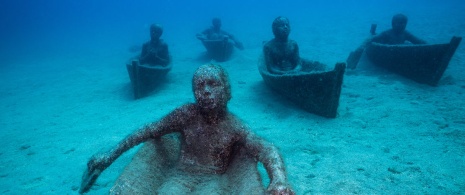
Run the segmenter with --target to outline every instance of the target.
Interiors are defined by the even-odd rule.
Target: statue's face
[[[163,29],[160,27],[156,26],[152,26],[150,29],[150,35],[152,39],[159,39],[161,36],[163,32]]]
[[[197,102],[202,108],[209,109],[224,108],[229,100],[225,85],[217,72],[208,68],[203,71],[197,71],[194,80],[194,94]]]
[[[392,28],[394,31],[395,32],[399,33],[404,31],[406,28],[407,22],[407,18],[405,17],[399,16],[395,16],[392,21]]]
[[[220,29],[221,27],[221,20],[217,19],[214,19],[212,22],[213,27],[216,29]]]
[[[273,23],[273,32],[276,38],[283,38],[287,39],[288,35],[289,36],[291,28],[290,30],[290,26],[289,21],[287,18],[281,17],[282,18],[277,18]]]

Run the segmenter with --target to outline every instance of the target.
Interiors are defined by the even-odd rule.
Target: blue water
[[[263,42],[272,39],[271,23],[278,15],[290,18],[292,31],[290,37],[299,43],[301,56],[331,65],[341,61],[367,37],[371,23],[378,24],[378,32],[389,28],[392,15],[402,12],[409,17],[408,30],[431,43],[449,42],[451,36],[465,36],[465,5],[464,1],[408,0],[343,1],[339,0],[268,0],[214,1],[160,0],[156,1],[30,0],[2,0],[0,4],[0,143],[0,194],[76,194],[88,158],[97,151],[111,147],[135,129],[162,116],[182,104],[193,100],[190,83],[192,73],[203,61],[198,59],[205,50],[194,35],[209,26],[212,17],[221,17],[224,28],[244,43],[245,50],[234,54],[230,61],[223,63],[230,75],[233,91],[230,109],[246,121],[254,131],[276,145],[283,154],[288,169],[289,181],[298,194],[461,194],[465,192],[464,133],[465,46],[460,45],[438,87],[425,86],[385,72],[373,72],[362,70],[345,75],[337,119],[326,119],[305,112],[282,98],[274,96],[263,83],[256,66]],[[137,48],[149,39],[148,30],[151,23],[161,23],[164,27],[163,39],[169,44],[174,66],[167,84],[147,98],[134,101],[124,65],[127,59],[139,53],[130,50]],[[106,194],[135,151],[131,151],[103,173],[90,194]]]
[[[332,17],[340,17],[339,23],[330,24],[336,26],[352,21],[350,19],[369,18],[383,14],[388,18],[395,13],[401,12],[415,17],[417,11],[434,12],[443,10],[443,15],[447,15],[447,10],[455,11],[463,7],[460,1],[437,1],[433,0],[420,2],[414,1],[381,1],[350,1],[334,0],[328,1],[318,0],[306,1],[302,0],[282,1],[275,0],[269,1],[254,0],[250,1],[203,1],[199,2],[170,0],[154,1],[140,1],[136,2],[128,1],[61,1],[57,0],[37,1],[21,0],[17,1],[5,0],[0,3],[0,19],[2,26],[2,30],[0,39],[2,43],[1,48],[2,58],[11,59],[18,55],[37,52],[38,48],[43,52],[48,50],[52,53],[61,48],[66,48],[76,44],[88,45],[92,42],[101,39],[113,42],[122,42],[131,39],[143,40],[148,25],[155,22],[165,25],[165,39],[171,40],[187,38],[192,38],[191,32],[196,32],[209,25],[210,18],[215,16],[223,18],[225,28],[232,29],[238,32],[260,32],[268,29],[273,18],[279,15],[288,16],[294,24],[301,24],[322,21]]]

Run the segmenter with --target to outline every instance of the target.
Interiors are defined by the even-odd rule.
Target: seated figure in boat
[[[167,66],[170,62],[171,61],[168,49],[168,45],[161,39],[160,38],[163,32],[163,29],[161,25],[157,24],[152,24],[150,27],[150,34],[151,40],[144,44],[142,48],[141,54],[139,58],[140,64],[156,65]]]
[[[92,156],[87,165],[80,191],[82,193],[88,191],[101,172],[112,164],[118,157],[131,148],[137,145],[153,139],[158,139],[165,134],[180,133],[180,156],[175,164],[175,173],[163,178],[162,184],[156,190],[157,194],[189,194],[209,191],[212,187],[221,192],[223,187],[233,191],[237,186],[253,182],[259,182],[261,188],[261,181],[251,181],[244,179],[245,175],[241,174],[241,170],[232,173],[227,171],[237,153],[244,153],[254,159],[254,168],[256,169],[256,161],[262,162],[270,178],[270,183],[267,189],[267,193],[274,194],[295,194],[287,182],[285,169],[283,161],[276,148],[271,144],[266,142],[247,129],[238,117],[228,111],[227,104],[231,97],[231,89],[227,73],[219,66],[210,64],[201,66],[196,70],[192,80],[193,90],[196,102],[187,104],[177,108],[159,121],[150,124],[129,135],[108,152],[98,153]],[[239,179],[238,183],[232,182],[231,186],[223,186],[217,181],[218,175],[226,175],[222,179],[229,179],[234,178]],[[247,193],[255,194],[259,192],[252,191]],[[132,188],[127,186],[123,188]]]
[[[300,57],[298,45],[296,41],[288,39],[291,30],[289,20],[285,17],[280,16],[275,19],[272,24],[272,30],[275,38],[271,40],[264,44],[263,50],[264,60],[266,65],[269,72],[275,74],[284,74],[297,73],[301,71],[318,70],[324,69],[324,65],[317,62],[313,62],[301,59]]]
[[[393,16],[391,23],[392,28],[381,33],[377,35],[375,34],[376,28],[373,29],[373,24],[372,27],[371,32],[373,36],[365,40],[355,51],[351,52],[347,60],[348,68],[353,69],[355,68],[363,53],[366,47],[372,42],[376,43],[394,45],[400,44],[404,44],[407,42],[413,44],[425,44],[427,42],[415,36],[406,30],[408,20],[407,16],[401,14],[397,14]]]
[[[372,37],[366,40],[358,50],[364,50],[368,44],[372,42],[391,45],[404,44],[408,42],[412,44],[425,44],[427,42],[415,36],[406,30],[408,20],[407,16],[401,14],[397,14],[393,16],[391,23],[392,28]],[[376,32],[371,32],[374,34]]]
[[[212,27],[211,27],[196,35],[197,39],[199,39],[205,47],[207,51],[208,56],[213,59],[219,62],[225,61],[229,59],[232,54],[235,47],[241,50],[244,50],[242,43],[236,39],[233,35],[221,29],[221,20],[218,18],[214,18],[212,21]]]
[[[239,49],[242,50],[244,49],[243,44],[239,41],[231,34],[221,29],[221,27],[222,23],[220,18],[213,18],[212,21],[212,25],[210,28],[206,29],[201,33],[196,34],[197,39],[202,40],[200,41],[211,40],[228,40],[229,43]]]
[[[402,14],[397,14],[393,16],[391,24],[392,24],[392,28],[381,33],[371,38],[370,42],[374,42],[384,44],[388,44],[392,45],[397,44],[403,44],[407,41],[413,44],[425,44],[427,43],[423,40],[415,36],[406,30],[405,31],[407,24],[408,20],[407,16],[406,16]]]

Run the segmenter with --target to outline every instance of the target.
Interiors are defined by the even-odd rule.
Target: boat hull
[[[330,118],[336,118],[343,79],[344,72],[346,67],[345,63],[337,63],[334,70],[326,71],[314,71],[304,72],[297,74],[289,74],[281,75],[271,74],[267,69],[262,59],[259,65],[259,71],[265,83],[274,90],[280,94],[286,97],[307,111],[318,115]]]
[[[202,40],[202,43],[206,49],[209,56],[213,59],[219,62],[221,62],[225,61],[229,59],[233,51],[234,47],[232,43],[227,38],[223,40]]]
[[[160,66],[140,65],[138,60],[133,60],[130,64],[126,64],[127,69],[134,93],[135,100],[145,96],[162,83],[164,82],[167,73],[171,70],[172,66],[171,64],[167,66]]]
[[[449,43],[443,44],[408,45],[391,45],[372,43],[366,48],[366,53],[369,59],[372,63],[420,83],[436,86],[441,78],[457,48],[462,38],[460,37],[453,37]]]

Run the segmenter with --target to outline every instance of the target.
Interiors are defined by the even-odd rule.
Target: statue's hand
[[[267,194],[274,195],[295,195],[295,192],[292,190],[290,186],[285,184],[279,183],[278,184],[272,185],[269,186],[267,190]]]
[[[111,164],[109,156],[109,154],[105,153],[97,153],[99,154],[94,154],[88,162],[87,165],[89,171],[93,171],[98,169],[103,171],[105,169]]]
[[[157,49],[153,48],[152,47],[149,51],[150,54],[153,55],[157,55]]]
[[[100,154],[93,155],[87,164],[87,168],[84,173],[82,177],[81,187],[79,191],[81,193],[87,192],[95,182],[103,170],[107,168],[110,164],[108,155],[104,153]]]
[[[206,37],[205,36],[201,34],[198,34],[196,35],[197,39],[204,41],[202,40],[206,40]]]
[[[236,40],[235,45],[239,50],[244,50],[244,47],[242,43],[237,41]]]

